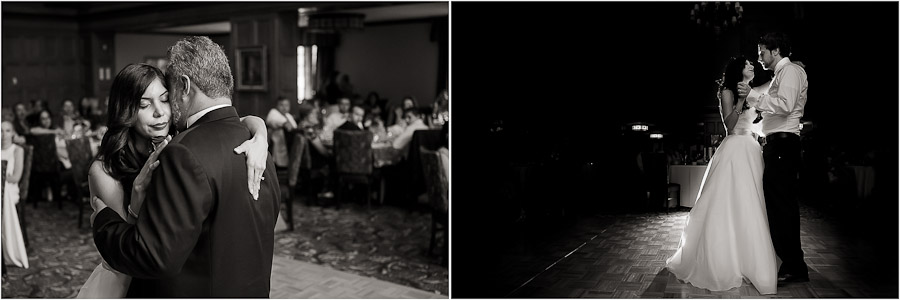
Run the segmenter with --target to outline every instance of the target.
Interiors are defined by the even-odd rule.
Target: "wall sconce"
[[[646,131],[649,129],[648,125],[643,125],[637,124],[639,125],[632,125],[632,130],[635,131]]]
[[[662,139],[663,137],[663,135],[658,133],[652,133],[654,134],[650,134],[650,138],[653,139]]]

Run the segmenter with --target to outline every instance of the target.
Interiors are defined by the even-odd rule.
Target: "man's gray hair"
[[[167,55],[169,62],[166,73],[178,86],[169,88],[184,88],[182,81],[178,79],[183,75],[187,75],[191,79],[191,84],[196,86],[208,96],[212,98],[226,97],[231,99],[233,92],[233,79],[228,60],[221,46],[205,36],[189,36],[177,42],[168,48]]]

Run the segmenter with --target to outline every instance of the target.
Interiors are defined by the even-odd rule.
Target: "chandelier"
[[[743,14],[743,6],[738,2],[723,2],[725,3],[715,2],[712,4],[705,2],[699,4],[695,4],[690,13],[690,19],[696,22],[697,25],[712,29],[715,34],[720,34],[726,30],[734,27],[742,22]]]

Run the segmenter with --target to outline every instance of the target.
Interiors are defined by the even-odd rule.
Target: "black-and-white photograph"
[[[890,298],[898,297],[897,115],[898,111],[898,3],[738,2],[452,3],[452,73],[457,119],[466,120],[454,125],[451,296],[457,298]]]
[[[2,13],[2,295],[6,298],[407,298],[417,299],[450,298],[449,168],[449,31],[450,3],[438,2],[55,2],[3,2]]]

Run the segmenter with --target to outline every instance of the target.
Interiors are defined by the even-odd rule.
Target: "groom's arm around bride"
[[[134,224],[128,224],[111,209],[100,208],[93,223],[95,245],[111,267],[133,277],[127,296],[145,298],[178,297],[268,297],[274,246],[274,228],[280,200],[280,192],[271,155],[267,161],[257,200],[251,195],[248,185],[248,174],[244,156],[233,153],[235,148],[250,137],[250,132],[241,122],[231,102],[232,79],[226,57],[220,47],[205,37],[188,37],[170,48],[170,57],[176,56],[168,68],[170,98],[182,118],[174,118],[179,127],[188,129],[173,138],[159,156],[159,165],[153,174],[144,203]]]

